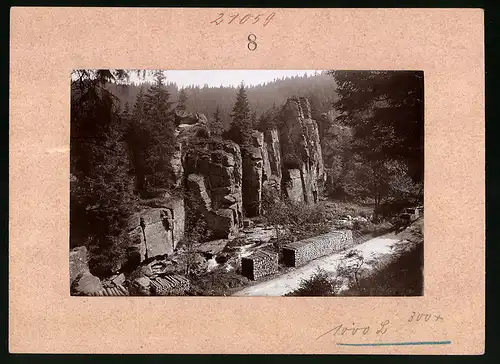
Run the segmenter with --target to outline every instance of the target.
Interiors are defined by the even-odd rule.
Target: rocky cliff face
[[[222,141],[206,140],[190,146],[191,148],[186,154],[184,162],[185,174],[187,178],[186,186],[187,190],[196,200],[207,225],[212,230],[213,238],[226,238],[237,231],[242,225],[243,213],[243,204],[242,183],[243,173],[242,158],[239,146],[231,141]]]
[[[141,211],[131,216],[128,223],[129,229],[129,235],[131,239],[130,255],[134,255],[141,261],[159,256],[172,254],[174,250],[184,233],[185,217],[184,200],[182,196],[171,196],[167,194],[162,198],[156,199],[153,207],[146,207],[145,205]]]
[[[318,181],[324,181],[324,168],[321,149],[318,127],[317,123],[311,118],[311,111],[309,101],[305,98],[292,98],[288,99],[283,109],[283,123],[279,131],[281,152],[284,156],[283,169],[285,191],[289,199],[299,202],[303,201],[307,203],[313,203],[317,202],[318,196]]]
[[[252,136],[252,145],[243,149],[243,203],[245,215],[249,217],[258,216],[261,212],[262,189],[267,186],[283,192],[286,197],[295,202],[315,203],[318,199],[318,181],[324,181],[324,168],[317,122],[311,118],[311,110],[309,102],[306,98],[289,98],[283,108],[282,113],[282,121],[277,129],[272,129],[265,132],[254,132]]]
[[[282,110],[282,119],[277,128],[263,132],[255,131],[252,135],[252,144],[241,148],[232,141],[210,139],[205,117],[200,114],[184,114],[176,116],[179,124],[178,145],[171,162],[173,174],[172,179],[176,187],[184,187],[186,195],[182,197],[167,196],[153,207],[146,208],[130,218],[129,233],[133,243],[131,249],[138,256],[140,261],[158,256],[171,254],[184,234],[186,213],[187,197],[193,199],[197,209],[212,234],[211,238],[227,238],[236,233],[243,223],[243,216],[250,217],[261,215],[262,209],[262,193],[264,188],[271,187],[294,202],[316,203],[318,196],[318,181],[324,180],[324,169],[317,123],[311,118],[311,110],[308,100],[304,98],[292,98],[287,100]]]

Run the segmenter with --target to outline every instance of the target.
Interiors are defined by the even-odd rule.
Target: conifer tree
[[[179,93],[177,104],[175,109],[178,111],[185,112],[187,108],[187,102],[188,98],[187,97],[186,90],[183,88],[182,88]]]
[[[227,137],[237,143],[241,145],[246,145],[250,143],[251,139],[251,133],[252,129],[251,122],[251,112],[244,84],[242,83],[238,91],[236,101],[233,107],[231,115],[232,120],[230,128]]]
[[[150,187],[169,187],[170,167],[169,163],[175,150],[174,120],[171,109],[170,93],[166,90],[164,72],[158,71],[155,75],[155,82],[145,94],[141,90],[138,94],[135,102],[132,122],[127,133],[127,139],[136,178],[136,187],[138,192],[144,192]]]
[[[102,277],[111,273],[119,262],[124,260],[127,236],[123,232],[133,199],[128,182],[126,151],[123,144],[123,133],[117,98],[105,88],[106,83],[120,76],[119,71],[99,70],[97,71],[76,71],[75,79],[71,85],[71,111],[70,186],[70,246],[86,245],[89,251],[89,267],[92,273]]]
[[[220,110],[219,106],[217,106],[215,111],[212,116],[212,119],[210,125],[210,130],[213,135],[217,136],[221,136],[223,132],[222,118],[221,117]]]
[[[254,110],[251,114],[250,121],[251,128],[253,129],[257,127],[257,118],[256,113]]]

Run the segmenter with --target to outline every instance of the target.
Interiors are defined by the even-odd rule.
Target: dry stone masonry
[[[256,280],[264,276],[277,273],[278,271],[278,254],[279,253],[263,249],[257,251],[249,256],[245,257],[241,259],[241,265],[242,275],[252,280]]]
[[[105,287],[98,291],[90,293],[89,295],[92,296],[129,296],[129,292],[123,285],[119,284],[112,287]]]
[[[310,261],[326,255],[334,253],[348,248],[353,245],[352,230],[338,230],[330,233],[307,239],[288,244],[283,249],[283,258],[285,265],[292,267],[302,266]]]
[[[190,281],[186,278],[180,275],[177,275],[166,275],[152,279],[151,280],[151,294],[158,296],[181,295],[190,289]]]

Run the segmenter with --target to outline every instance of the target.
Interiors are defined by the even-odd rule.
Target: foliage
[[[172,170],[169,162],[175,152],[176,141],[173,116],[170,110],[171,105],[169,92],[165,89],[165,78],[162,71],[155,73],[155,83],[151,86],[146,94],[139,92],[134,106],[134,111],[128,126],[126,137],[130,152],[133,168],[137,181],[136,189],[140,192],[152,187],[170,187]]]
[[[361,252],[357,250],[350,250],[345,256],[337,268],[337,276],[341,279],[347,279],[349,287],[355,286],[353,287],[360,288],[360,273],[363,267],[365,260]]]
[[[127,236],[123,234],[127,218],[134,204],[134,198],[130,190],[126,149],[123,143],[123,131],[115,97],[103,86],[111,80],[118,80],[127,76],[122,71],[97,70],[93,71],[75,71],[72,78],[71,93],[70,204],[70,246],[87,245],[90,255],[89,266],[93,274],[102,277],[110,274],[125,258],[124,248],[127,244]]]
[[[263,215],[268,224],[274,226],[276,233],[276,249],[280,253],[283,246],[287,243],[312,237],[330,232],[331,227],[328,221],[328,212],[323,204],[317,204],[295,203],[288,200],[283,200],[272,197],[272,193],[265,191],[266,198],[263,204]]]
[[[179,91],[179,92],[177,104],[175,109],[178,111],[183,111],[185,112],[187,108],[187,100],[188,100],[186,91],[184,88]]]
[[[232,121],[229,129],[225,136],[225,138],[233,141],[240,145],[251,145],[252,123],[252,115],[244,85],[242,83],[237,94],[236,100],[231,115]]]
[[[218,137],[222,136],[224,130],[222,120],[221,111],[220,113],[220,109],[217,105],[215,112],[212,115],[212,119],[210,119],[209,124],[209,128],[213,136]]]
[[[273,129],[277,128],[278,123],[279,125],[280,115],[280,109],[278,109],[274,104],[273,107],[262,113],[257,122],[256,127],[259,131],[264,132]]]
[[[292,153],[287,153],[283,158],[283,162],[284,168],[288,170],[291,169],[300,169],[302,165],[302,161],[296,154]]]
[[[288,97],[296,95],[316,95],[321,105],[330,105],[336,98],[334,85],[331,77],[323,73],[319,73],[316,75],[279,78],[264,84],[248,86],[246,90],[249,103],[256,112],[258,120],[262,113],[276,105],[282,105]],[[225,86],[213,87],[194,85],[182,86],[187,96],[187,109],[204,114],[208,116],[213,114],[217,106],[219,106],[223,128],[228,128],[231,122],[230,114],[234,105],[234,96],[238,91],[238,87]],[[110,91],[120,97],[122,110],[125,103],[133,104],[137,94],[141,88],[146,91],[151,84],[143,81],[139,84],[129,84],[125,87],[119,87],[114,84],[107,85]],[[167,83],[166,87],[173,99],[178,100],[181,88],[174,83]]]
[[[355,148],[364,158],[373,170],[382,165],[388,160],[397,160],[405,164],[408,169],[408,173],[414,182],[423,181],[423,76],[422,72],[406,71],[331,71],[330,73],[335,78],[339,100],[334,104],[340,115],[336,118],[342,123],[353,127],[355,139]]]
[[[225,296],[228,292],[228,290],[232,290],[243,286],[249,283],[249,280],[233,270],[229,271],[223,268],[217,268],[212,271],[199,276],[191,276],[191,287],[189,295],[214,296]]]
[[[322,269],[318,268],[314,275],[308,279],[302,279],[298,288],[292,292],[287,294],[286,296],[336,296],[339,290],[339,286],[338,281],[330,277],[328,273]]]
[[[410,249],[406,250],[395,260],[384,265],[370,274],[360,277],[357,285],[352,285],[345,291],[340,294],[344,296],[419,296],[423,294],[423,244],[417,244]]]
[[[423,182],[423,81],[421,73],[416,72],[342,71],[330,71],[337,85],[337,98],[333,105],[335,109],[320,114],[314,110],[318,98],[312,97],[311,105],[318,122],[325,168],[327,174],[326,189],[330,197],[338,199],[364,201],[368,199],[374,203],[376,211],[380,211],[378,206],[391,200],[418,200],[422,198]]]

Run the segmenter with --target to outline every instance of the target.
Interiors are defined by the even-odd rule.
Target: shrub
[[[191,288],[188,294],[191,295],[214,296],[221,296],[229,294],[232,289],[243,286],[249,283],[249,280],[241,275],[234,271],[227,271],[223,268],[218,268],[208,273],[198,276],[191,277]]]
[[[312,277],[301,281],[299,288],[292,292],[287,294],[286,296],[333,296],[337,294],[339,290],[339,286],[338,282],[329,276],[327,272],[319,268]]]
[[[299,169],[301,168],[302,162],[300,158],[296,155],[291,153],[289,153],[284,156],[283,160],[283,164],[286,169]]]
[[[391,262],[372,274],[368,276],[361,277],[357,286],[352,286],[347,290],[341,295],[352,296],[420,296],[423,292],[423,244],[418,244],[411,249],[406,251],[396,260]]]

